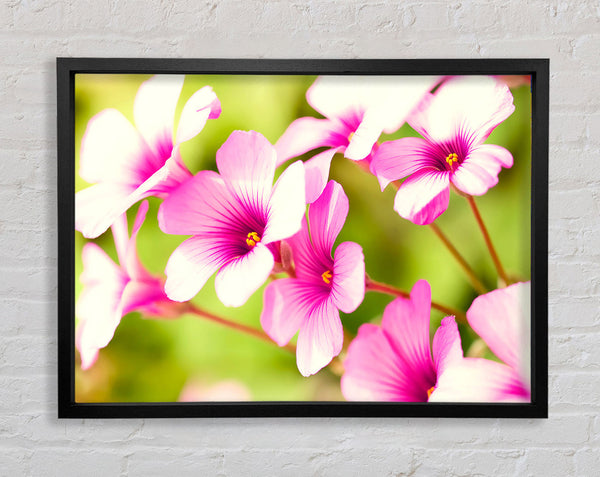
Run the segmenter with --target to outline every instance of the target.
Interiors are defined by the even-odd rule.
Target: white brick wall
[[[4,0],[0,6],[0,204],[0,331],[0,476],[218,475],[462,475],[598,475],[600,468],[600,253],[600,62],[600,5],[598,1],[515,0],[500,2],[489,0],[436,1],[328,0],[138,1],[106,0],[84,1]],[[56,184],[55,93],[54,58],[58,56],[381,58],[450,57],[551,57],[550,196],[550,419],[544,420],[281,419],[58,421],[56,417]]]

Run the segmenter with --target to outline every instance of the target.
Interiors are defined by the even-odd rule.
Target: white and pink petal
[[[243,238],[248,232],[248,226],[244,227],[239,204],[220,176],[212,171],[201,171],[185,182],[168,196],[161,205],[158,214],[159,226],[164,233],[185,235],[192,234],[203,234],[226,235],[237,231]]]
[[[344,363],[344,374],[341,379],[341,389],[346,400],[353,401],[415,402],[424,402],[427,398],[427,389],[435,384],[435,376],[431,375],[425,389],[422,383],[415,382],[412,378],[412,373],[408,370],[402,357],[397,353],[397,349],[380,327],[372,324],[363,324],[359,329],[356,338],[350,343]]]
[[[81,145],[80,165],[79,174],[86,181],[90,183],[109,182],[123,184],[132,187],[137,186],[153,173],[153,152],[149,149],[141,135],[127,119],[118,111],[114,109],[105,109],[93,117],[88,123]]]
[[[275,145],[277,153],[277,167],[291,158],[299,156],[309,151],[322,147],[335,147],[347,144],[347,135],[344,134],[345,129],[342,125],[327,119],[319,119],[311,117],[303,117],[295,120],[291,123]]]
[[[434,336],[432,346],[432,350],[437,376],[441,375],[447,367],[460,362],[463,358],[463,353],[460,336],[454,316],[449,316],[442,319],[441,325],[437,330]]]
[[[443,373],[439,376],[434,390],[429,398],[429,402],[530,402],[530,393],[523,385],[519,375],[511,368],[504,364],[481,358],[464,358],[458,362],[446,367]]]
[[[314,304],[308,317],[300,329],[297,342],[297,363],[300,373],[304,376],[309,376],[314,374],[324,367],[336,356],[340,353],[343,343],[343,330],[338,311],[330,297],[325,297],[319,302]]]
[[[176,143],[178,144],[189,140],[196,136],[204,127],[208,119],[215,119],[219,117],[221,112],[221,104],[216,94],[210,86],[205,86],[193,94],[188,100],[184,106],[179,121],[176,136]]]
[[[452,138],[458,129],[467,130],[475,143],[483,142],[494,128],[514,112],[513,98],[507,86],[493,77],[479,76],[457,76],[447,80],[438,88],[434,94],[429,96],[418,106],[409,119],[409,123],[419,132],[429,139],[438,142],[443,142]]]
[[[431,147],[427,141],[421,138],[406,137],[398,140],[383,142],[373,156],[371,164],[371,170],[378,180],[382,191],[391,182],[404,178],[425,168],[433,168],[437,165],[432,157]]]
[[[189,300],[195,296],[214,273],[225,264],[235,259],[239,253],[238,249],[227,240],[194,236],[183,242],[171,255],[166,266],[165,273],[167,277],[165,284],[165,291],[168,297],[172,300],[181,302]]]
[[[345,222],[349,208],[349,201],[341,185],[334,181],[329,181],[322,194],[315,202],[310,205],[308,213],[309,226],[311,239],[315,250],[317,254],[325,259],[331,258],[331,254],[334,243]]]
[[[330,148],[318,154],[317,154],[305,162],[306,192],[306,203],[311,204],[317,200],[322,193],[328,181],[331,162],[336,153],[343,153],[344,147]]]
[[[127,209],[127,200],[134,190],[131,186],[113,183],[100,183],[77,192],[75,199],[75,229],[81,232],[85,238],[91,239],[97,237],[106,231]]]
[[[364,255],[361,246],[353,242],[344,242],[338,246],[335,250],[331,293],[331,297],[336,307],[345,313],[352,313],[363,302],[365,291],[365,270]]]
[[[260,243],[250,251],[245,254],[227,262],[221,268],[217,274],[215,282],[216,295],[225,306],[234,307],[238,307],[244,305],[251,295],[259,289],[266,281],[273,268],[274,260],[272,253],[267,247]]]
[[[418,225],[426,225],[431,223],[447,209],[449,202],[449,172],[440,172],[429,168],[420,171],[412,175],[402,183],[396,194],[394,204],[394,209],[402,217]]]
[[[451,181],[458,189],[467,194],[480,196],[486,193],[490,188],[495,186],[498,182],[498,174],[500,171],[500,166],[495,163],[482,164],[482,161],[476,161],[474,157],[470,157],[461,163],[451,176]]]
[[[273,188],[267,210],[267,222],[263,237],[263,241],[265,244],[289,238],[300,230],[302,220],[305,215],[306,210],[305,191],[305,172],[303,162],[297,161],[287,168],[281,175]]]
[[[384,333],[392,345],[403,364],[401,372],[426,396],[427,391],[435,382],[435,372],[429,339],[431,292],[429,284],[424,280],[419,280],[413,287],[410,294],[410,299],[398,297],[385,308],[381,325]]]
[[[184,75],[156,75],[146,81],[139,87],[134,104],[134,117],[136,126],[153,152],[153,170],[155,171],[163,165],[165,160],[170,156],[174,144],[173,140],[175,112],[184,81]]]
[[[265,288],[263,299],[263,308],[260,319],[261,325],[267,334],[280,346],[287,344],[308,318],[315,303],[320,301],[323,296],[323,291],[315,287],[311,282],[295,278],[276,279]]]
[[[486,343],[497,357],[526,377],[529,373],[530,348],[530,282],[518,283],[481,295],[474,300],[467,312],[467,319],[472,328]]]
[[[263,135],[254,131],[234,131],[216,153],[216,162],[221,176],[230,190],[244,207],[251,210],[260,211],[266,210],[269,199],[271,195],[276,164],[276,154],[275,149]]]
[[[80,321],[76,344],[82,356],[84,370],[93,364],[98,349],[105,347],[111,340],[123,314],[121,301],[123,292],[128,282],[128,278],[122,271],[106,254],[100,247],[93,243],[88,243],[83,247],[82,257],[84,269],[80,279],[84,286],[77,302],[76,314]]]

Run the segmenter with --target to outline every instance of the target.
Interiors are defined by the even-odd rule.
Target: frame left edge
[[[74,263],[74,234],[69,232],[74,230],[74,86],[74,74],[71,58],[56,58],[57,95],[57,199],[58,245],[57,282],[58,292],[57,309],[58,331],[58,418],[73,417],[71,412],[74,401],[74,380],[72,374],[74,367],[74,327],[71,320],[74,315],[74,282],[75,278]]]

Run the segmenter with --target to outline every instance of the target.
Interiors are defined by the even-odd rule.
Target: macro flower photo
[[[75,81],[75,400],[79,403],[238,402],[400,402],[428,406],[432,403],[531,403],[531,131],[532,97],[528,76],[386,76],[77,74]]]

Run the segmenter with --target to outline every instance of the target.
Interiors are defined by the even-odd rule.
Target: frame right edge
[[[549,59],[537,59],[533,65],[532,86],[532,182],[531,198],[532,204],[531,227],[531,272],[532,276],[531,329],[531,351],[532,400],[534,417],[548,418],[548,218],[549,154]]]

